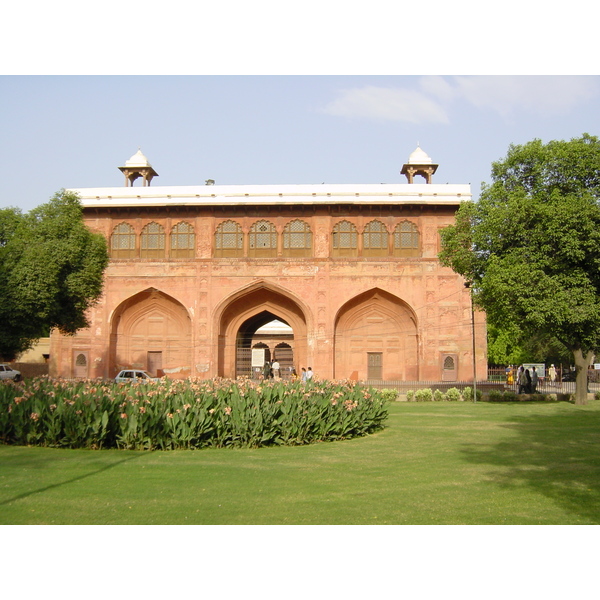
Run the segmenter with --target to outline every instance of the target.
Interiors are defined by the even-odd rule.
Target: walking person
[[[532,379],[528,368],[525,371],[526,382],[525,387],[525,393],[529,394],[532,393]]]
[[[306,380],[307,382],[312,379],[314,374],[311,367],[309,366],[307,371],[306,374]]]
[[[305,368],[303,366],[301,369],[301,380],[302,382],[306,382],[307,380],[307,372]]]
[[[550,368],[548,370],[548,374],[550,381],[551,386],[555,387],[556,377],[557,373],[554,364],[551,364]]]

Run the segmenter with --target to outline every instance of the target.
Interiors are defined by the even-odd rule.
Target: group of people
[[[263,368],[263,379],[267,379],[272,378],[279,381],[282,377],[282,371],[280,363],[276,360],[272,362],[266,361]],[[311,367],[306,368],[302,367],[300,379],[305,382],[313,378],[314,374]],[[290,380],[298,380],[298,375],[296,369],[292,366],[289,367],[290,373]]]
[[[537,392],[537,387],[539,378],[535,365],[532,369],[532,372],[530,373],[529,369],[525,369],[522,365],[519,369],[517,376],[518,394],[525,393],[529,394]]]
[[[510,385],[516,383],[518,387],[518,393],[537,393],[537,388],[539,380],[539,376],[534,365],[531,372],[523,366],[520,366],[515,377],[512,366],[507,368],[507,383]],[[554,364],[551,364],[547,371],[548,379],[550,385],[555,385],[557,374]]]

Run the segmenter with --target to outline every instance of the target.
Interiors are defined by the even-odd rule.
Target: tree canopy
[[[455,224],[442,232],[442,251],[439,259],[472,282],[474,303],[485,311],[489,322],[500,327],[514,325],[527,335],[541,335],[555,338],[572,352],[577,372],[576,403],[586,403],[587,368],[600,344],[600,142],[596,136],[584,135],[569,141],[552,141],[546,144],[537,139],[523,145],[510,145],[506,158],[492,164],[492,185],[483,185],[479,202],[462,204],[457,213]]]
[[[104,271],[109,261],[105,236],[90,231],[83,222],[81,205],[76,194],[61,190],[50,201],[25,214],[15,208],[0,209],[0,357],[4,360],[11,360],[28,348],[53,327],[66,334],[71,334],[89,325],[85,312],[101,297]]]

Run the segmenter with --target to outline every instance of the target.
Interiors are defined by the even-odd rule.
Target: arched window
[[[151,222],[142,229],[140,240],[141,244],[141,249],[140,254],[141,258],[165,258],[165,232],[163,227],[159,224],[155,222]]]
[[[110,239],[110,254],[112,258],[120,259],[123,258],[132,258],[136,257],[136,236],[133,227],[126,223],[121,223],[114,228],[114,229]]]
[[[219,224],[215,233],[215,243],[214,256],[218,258],[239,257],[243,257],[243,234],[241,225],[233,221],[229,220]]]
[[[335,224],[333,229],[332,240],[332,257],[356,257],[358,252],[358,236],[356,228],[350,221],[342,221]]]
[[[413,223],[409,221],[403,221],[396,226],[394,233],[394,256],[415,257],[420,255],[419,240],[420,236],[417,226]]]
[[[308,224],[301,220],[293,220],[286,225],[283,231],[283,256],[290,257],[310,257],[312,248],[312,233]]]
[[[265,220],[260,220],[253,224],[249,233],[249,257],[271,257],[275,258],[277,255],[277,233],[274,224]]]
[[[375,220],[368,223],[365,227],[363,233],[363,256],[389,256],[388,244],[388,232],[384,224],[381,221]]]
[[[195,255],[195,235],[193,226],[186,222],[177,223],[172,229],[170,236],[170,256],[173,258],[193,258]]]

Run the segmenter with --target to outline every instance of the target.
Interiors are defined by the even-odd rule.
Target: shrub
[[[445,400],[445,396],[443,392],[441,390],[437,389],[433,392],[433,400],[436,401],[443,401]]]
[[[432,401],[433,397],[433,394],[431,389],[427,388],[425,389],[420,389],[415,392],[415,401],[419,402],[423,402]]]
[[[382,397],[385,401],[392,402],[397,400],[399,395],[398,391],[394,389],[381,389],[380,393]]]
[[[453,387],[453,388],[448,389],[446,393],[446,399],[449,401],[458,401],[462,400],[462,396],[460,390],[457,388]]]
[[[406,398],[408,402],[411,402],[415,400],[415,391],[413,390],[408,390],[406,394]]]
[[[348,382],[266,382],[215,380],[163,381],[137,385],[90,382],[69,383],[40,378],[0,386],[0,442],[74,448],[177,449],[212,446],[255,447],[267,445],[296,445],[320,441],[346,439],[367,434],[383,428],[387,415],[386,400],[378,391]]]

